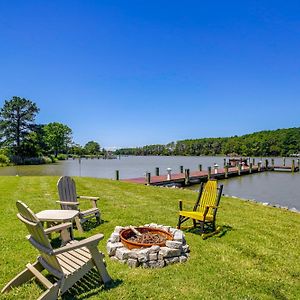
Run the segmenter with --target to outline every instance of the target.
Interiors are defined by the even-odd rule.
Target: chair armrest
[[[91,200],[94,201],[98,201],[99,199],[99,197],[95,197],[85,196],[78,196],[78,198],[83,199]]]
[[[99,197],[95,197],[83,196],[78,196],[79,199],[83,199],[90,200],[92,203],[93,208],[97,208],[97,202],[99,199]]]
[[[79,202],[75,202],[61,201],[57,201],[55,202],[63,205],[71,205],[76,206],[80,204]]]
[[[63,230],[68,228],[72,228],[72,223],[68,222],[67,223],[63,223],[55,226],[50,227],[46,229],[44,229],[44,232],[47,234],[54,232],[59,232]]]
[[[59,254],[73,250],[84,247],[85,246],[94,245],[92,244],[97,245],[101,239],[102,240],[104,237],[104,235],[102,234],[97,234],[85,239],[75,243],[69,244],[60,248],[53,250],[53,254],[55,255]]]

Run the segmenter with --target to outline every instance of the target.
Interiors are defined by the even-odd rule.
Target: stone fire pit
[[[148,228],[155,233],[159,232],[166,237],[166,241],[159,245],[144,244],[132,243],[128,244],[127,238],[133,235],[129,226],[127,227],[116,226],[115,230],[111,235],[107,242],[107,252],[111,259],[116,260],[131,267],[136,267],[141,266],[145,268],[161,268],[169,264],[185,262],[189,256],[189,247],[186,243],[184,235],[182,231],[172,227],[151,223],[138,227],[134,227],[141,232],[146,232]]]

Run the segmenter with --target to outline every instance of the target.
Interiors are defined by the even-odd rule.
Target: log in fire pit
[[[148,227],[140,227],[136,229],[133,227],[128,228],[130,229],[125,229],[120,232],[120,237],[121,241],[128,249],[139,248],[143,247],[144,248],[150,247],[154,245],[157,245],[161,247],[165,246],[167,240],[172,240],[173,238],[172,234],[164,230],[158,228]]]
[[[177,263],[183,263],[188,259],[190,252],[189,246],[186,242],[183,232],[181,230],[168,226],[153,223],[149,224],[146,224],[140,227],[127,226],[127,227],[116,226],[114,231],[108,240],[106,246],[109,257],[112,259],[120,262],[126,264],[131,267],[136,267],[140,266],[144,268],[161,268],[170,264]]]

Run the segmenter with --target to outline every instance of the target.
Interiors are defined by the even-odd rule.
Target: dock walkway
[[[225,168],[221,168],[217,170],[213,170],[209,176],[209,171],[194,171],[190,173],[188,179],[184,173],[171,174],[171,178],[169,181],[167,175],[151,176],[150,181],[150,185],[167,185],[176,184],[185,185],[196,184],[203,181],[207,181],[209,177],[210,178],[218,179],[222,179],[235,176],[244,175],[252,173],[262,172],[266,171],[264,167],[258,168],[258,166],[253,166],[250,172],[250,167],[245,167],[242,169],[237,168],[239,167],[234,167],[228,168],[228,172],[226,172]],[[124,179],[122,181],[135,183],[142,184],[147,184],[146,179],[147,178],[143,177],[136,178]]]
[[[207,181],[209,179],[227,179],[231,177],[240,176],[256,173],[270,171],[280,171],[298,172],[300,167],[284,166],[275,166],[269,167],[256,165],[251,167],[247,166],[239,167],[221,168],[215,169],[210,172],[208,171],[193,171],[188,174],[182,173],[171,174],[171,178],[169,180],[168,175],[152,176],[147,179],[147,177],[132,178],[128,179],[123,179],[122,181],[135,183],[140,184],[145,184],[159,186],[167,186],[176,185],[185,186]]]

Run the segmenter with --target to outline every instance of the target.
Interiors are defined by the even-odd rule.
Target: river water
[[[214,157],[204,156],[196,157],[178,156],[174,157],[156,156],[134,156],[122,157],[119,159],[89,159],[73,160],[71,159],[54,164],[31,166],[20,166],[4,167],[0,168],[0,175],[13,176],[39,176],[43,175],[52,176],[60,176],[64,175],[103,178],[115,178],[115,170],[119,170],[120,175],[120,179],[139,177],[145,176],[146,171],[154,175],[156,166],[160,169],[160,174],[166,174],[166,169],[171,168],[173,173],[179,173],[180,165],[191,170],[191,171],[198,170],[198,165],[201,164],[204,171],[209,166],[216,164],[223,167],[224,157]],[[224,186],[224,194],[232,196],[277,204],[300,210],[300,173],[278,172],[265,172],[246,176],[236,177],[220,181]],[[281,158],[275,158],[275,164],[282,165],[284,160]],[[286,158],[286,165],[290,165],[292,158]],[[265,158],[256,158],[256,163],[260,160],[265,161]],[[192,188],[197,188],[197,185]]]

